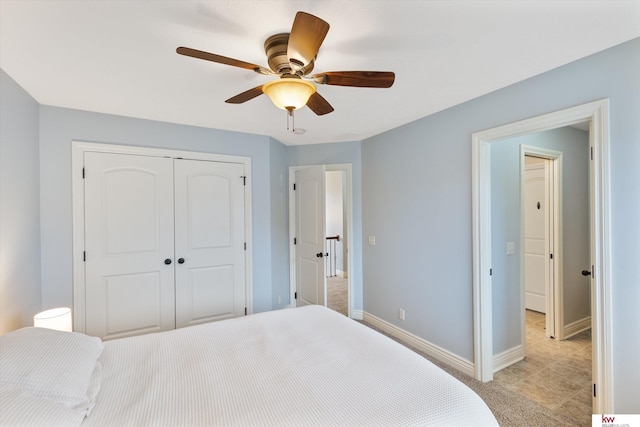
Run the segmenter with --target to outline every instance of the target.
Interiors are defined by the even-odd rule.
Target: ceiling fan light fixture
[[[309,99],[316,91],[315,85],[309,82],[300,79],[292,78],[285,78],[273,81],[263,85],[262,90],[271,100],[276,107],[285,110],[295,110],[301,108],[306,105]]]

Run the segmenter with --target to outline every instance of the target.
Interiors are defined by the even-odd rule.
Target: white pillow
[[[0,386],[0,426],[23,427],[45,426],[50,427],[61,427],[80,426],[86,415],[86,410],[82,408],[73,408],[61,405],[50,400],[35,396],[28,392],[14,387]]]
[[[0,386],[18,388],[39,397],[51,400],[69,407],[81,405],[86,407],[95,397],[95,384],[100,378],[94,378],[94,370],[99,376],[100,368],[96,369],[97,360],[103,349],[104,345],[99,338],[93,337],[78,333],[60,331],[43,328],[33,328],[29,327],[14,331],[0,337]]]

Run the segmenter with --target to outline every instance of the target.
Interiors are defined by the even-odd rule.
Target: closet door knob
[[[183,258],[179,258],[177,262],[180,264],[183,264],[185,261],[185,259]]]
[[[172,261],[170,258],[168,258],[164,260],[164,264],[169,265],[173,262]]]

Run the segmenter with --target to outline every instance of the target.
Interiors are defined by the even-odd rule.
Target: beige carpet
[[[340,276],[326,277],[327,289],[327,307],[346,316],[348,315],[348,290],[347,279]]]
[[[565,427],[590,426],[591,424],[582,424],[574,419],[552,411],[536,402],[514,392],[496,381],[483,383],[462,373],[414,348],[407,346],[452,375],[475,391],[487,404],[494,414],[500,425],[504,427],[536,427],[559,426]],[[327,278],[327,306],[332,309],[347,316],[348,293],[347,279],[337,276]],[[363,322],[366,325],[386,335],[385,333]]]
[[[430,360],[467,385],[482,397],[492,411],[501,426],[525,426],[529,427],[564,426],[580,426],[584,425],[569,417],[557,414],[549,409],[510,390],[495,381],[484,383],[478,381],[444,364]]]
[[[472,378],[414,348],[407,346],[452,375],[475,391],[487,404],[502,427],[543,427],[552,426],[575,427],[585,426],[572,418],[555,413],[549,409],[510,390],[495,381],[483,383]],[[363,322],[366,325],[386,335],[385,333]],[[406,344],[390,336],[405,346]]]

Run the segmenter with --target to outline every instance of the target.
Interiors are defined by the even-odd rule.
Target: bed
[[[409,425],[496,426],[497,422],[484,402],[469,388],[416,353],[363,325],[321,306],[307,306],[263,313],[170,331],[104,342],[82,334],[32,328],[23,328],[0,337],[0,425],[87,426],[293,426],[390,426]]]

